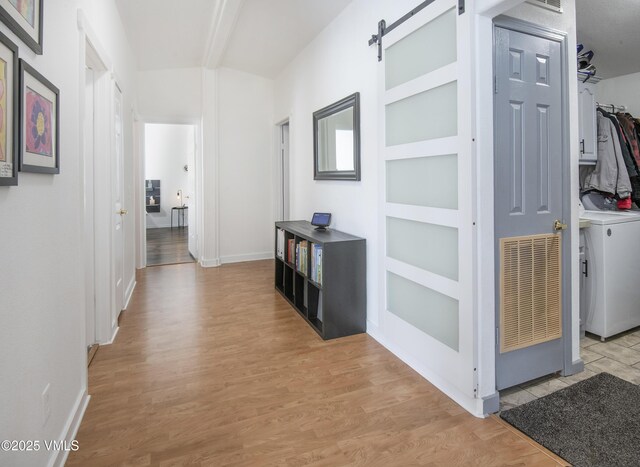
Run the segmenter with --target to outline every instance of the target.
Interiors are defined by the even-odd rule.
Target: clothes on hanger
[[[615,125],[606,112],[598,108],[597,121],[597,151],[598,159],[595,167],[585,178],[583,187],[584,191],[596,190],[618,196],[621,199],[627,198],[631,195],[632,189],[628,167],[625,161],[619,135]],[[636,176],[638,171],[634,169],[634,173]]]

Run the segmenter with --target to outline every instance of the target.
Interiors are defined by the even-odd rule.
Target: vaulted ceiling
[[[204,66],[212,68],[222,65],[273,78],[349,4],[352,0],[180,0],[117,0],[117,5],[140,70],[194,67]]]

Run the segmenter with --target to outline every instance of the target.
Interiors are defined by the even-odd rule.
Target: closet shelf
[[[583,73],[578,71],[577,73],[578,79],[580,82],[593,83],[597,83],[601,81],[602,79],[601,77],[587,74],[588,73]]]

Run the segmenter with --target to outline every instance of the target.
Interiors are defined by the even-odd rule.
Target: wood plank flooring
[[[186,263],[194,261],[188,250],[188,227],[179,228],[175,227],[173,229],[169,228],[155,228],[146,230],[147,240],[147,266]]]
[[[558,463],[492,418],[481,420],[470,415],[366,334],[323,342],[273,288],[273,261],[263,261],[202,269],[194,263],[150,268],[138,273],[138,284],[114,345],[101,347],[89,369],[89,388],[92,398],[78,434],[79,450],[70,454],[67,466],[135,465],[140,466],[255,466],[279,465],[302,466],[514,465],[551,466]]]

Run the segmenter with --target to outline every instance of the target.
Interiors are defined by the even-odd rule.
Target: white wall
[[[181,68],[179,69],[169,69],[137,72],[138,112],[144,120],[153,122],[176,123],[181,123],[201,118],[203,109],[202,98],[202,68]]]
[[[598,83],[595,88],[596,92],[596,98],[597,102],[605,104],[625,105],[629,113],[636,117],[640,117],[640,73],[632,73],[634,74],[625,75],[604,80]]]
[[[195,131],[192,125],[145,124],[145,179],[160,180],[160,212],[156,213],[152,212],[147,214],[146,218],[147,228],[155,228],[170,227],[172,207],[181,205],[177,195],[178,189],[183,191],[183,203],[189,206],[189,199],[185,198],[189,194],[188,181],[188,174],[183,168],[194,156]],[[173,224],[177,225],[178,213],[174,213]],[[185,217],[185,225],[188,225],[189,213]],[[189,169],[194,170],[193,166]]]
[[[332,212],[332,227],[367,239],[367,319],[375,327],[378,323],[378,208],[379,165],[378,154],[378,76],[377,47],[368,47],[367,40],[377,29],[377,22],[382,18],[393,21],[421,2],[407,0],[388,2],[381,0],[356,0],[343,11],[276,79],[274,123],[290,118],[290,193],[291,219],[310,219],[314,211]],[[313,181],[313,147],[312,116],[313,112],[355,92],[360,92],[361,160],[361,182]]]
[[[273,115],[273,81],[248,73],[221,67],[217,73],[218,146],[219,188],[220,262],[225,263],[273,257],[273,243],[272,239],[274,228],[272,164],[275,129]]]
[[[125,95],[125,150],[126,186],[131,188],[131,120],[133,56],[127,44],[114,1],[67,0],[63,2],[47,2],[44,18],[44,55],[36,56],[2,24],[0,30],[19,45],[20,55],[60,89],[60,139],[61,171],[59,175],[19,173],[19,186],[0,188],[0,209],[3,219],[0,229],[0,255],[4,267],[0,268],[0,281],[2,285],[0,341],[0,431],[2,439],[30,440],[63,439],[87,389],[85,336],[84,291],[82,172],[80,144],[79,91],[85,82],[80,83],[80,50],[77,9],[81,6],[113,62]],[[46,465],[58,454],[42,450],[29,453],[8,453],[0,451],[0,465],[23,466]],[[127,252],[126,281],[133,275],[133,225],[125,224],[125,247]],[[47,384],[51,385],[51,416],[44,425],[41,393]],[[127,189],[124,201],[132,202],[132,191]]]

